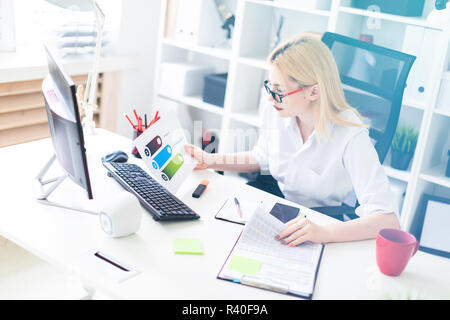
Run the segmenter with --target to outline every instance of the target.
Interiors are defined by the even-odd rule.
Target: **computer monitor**
[[[49,74],[45,78],[42,85],[42,89],[51,137],[56,158],[67,176],[71,178],[74,182],[86,190],[89,199],[93,198],[86,157],[83,132],[77,102],[75,85],[73,81],[64,71],[49,48],[45,46],[48,63]]]

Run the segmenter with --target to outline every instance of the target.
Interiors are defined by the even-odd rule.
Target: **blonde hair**
[[[298,83],[300,87],[309,85],[318,84],[320,91],[318,107],[315,108],[315,130],[319,137],[324,136],[328,136],[327,127],[327,120],[331,120],[335,123],[346,126],[368,127],[362,121],[362,117],[356,109],[352,107],[346,102],[336,63],[330,50],[317,36],[301,34],[281,44],[272,51],[268,58],[270,64],[271,64],[288,75],[290,79]],[[340,112],[351,109],[361,121],[361,123],[347,121],[340,118]]]

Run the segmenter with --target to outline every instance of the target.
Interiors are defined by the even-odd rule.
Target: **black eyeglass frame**
[[[264,86],[267,92],[272,95],[273,99],[279,103],[282,103],[282,100],[283,98],[301,91],[306,88],[311,86],[313,85],[307,85],[298,89],[294,90],[284,94],[280,94],[276,92],[272,91],[268,84],[270,83],[269,80],[265,80],[264,82]]]

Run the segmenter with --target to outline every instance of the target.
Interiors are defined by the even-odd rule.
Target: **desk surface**
[[[200,220],[177,222],[156,222],[144,209],[141,228],[136,234],[123,238],[110,238],[101,231],[97,216],[43,205],[34,200],[32,181],[53,153],[50,138],[37,141],[0,149],[1,204],[0,217],[0,234],[48,262],[70,271],[83,254],[94,249],[98,249],[140,271],[139,275],[118,284],[94,277],[88,273],[81,275],[89,284],[117,298],[136,299],[298,299],[293,297],[216,279],[217,274],[242,229],[241,225],[218,220],[213,217],[226,198],[234,192],[239,192],[250,198],[288,202],[210,171],[195,171],[176,194],[201,216]],[[450,260],[419,251],[399,277],[389,277],[379,273],[375,259],[375,240],[326,244],[324,250],[313,297],[315,299],[355,299],[406,298],[408,293],[415,297],[442,299],[450,299]],[[116,150],[131,151],[131,140],[100,129],[95,136],[85,136],[88,162],[95,201],[88,201],[85,192],[69,180],[62,183],[50,198],[95,209],[101,201],[107,201],[123,188],[111,178],[108,178],[100,160],[101,156]],[[172,241],[174,237],[200,238],[204,247],[204,255],[177,255],[173,253]],[[191,198],[192,192],[202,179],[211,180],[208,188],[200,199]],[[316,223],[335,223],[334,219],[303,208]],[[130,157],[130,161],[143,165],[142,161]]]

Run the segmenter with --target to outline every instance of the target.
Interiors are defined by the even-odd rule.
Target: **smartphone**
[[[270,214],[272,215],[284,223],[285,223],[297,217],[300,211],[300,209],[299,208],[279,203],[276,203],[272,209],[271,208]]]

